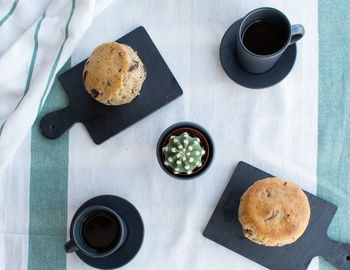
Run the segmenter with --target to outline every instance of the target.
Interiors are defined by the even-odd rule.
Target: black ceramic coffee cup
[[[239,63],[246,71],[253,73],[262,73],[267,71],[274,66],[288,46],[294,43],[302,38],[305,32],[304,28],[301,24],[291,25],[287,17],[280,11],[276,9],[267,7],[263,7],[254,10],[247,14],[242,20],[239,27],[237,41],[237,50],[236,52]]]
[[[120,248],[126,241],[128,231],[127,226],[123,218],[110,208],[104,206],[96,205],[87,208],[80,212],[71,225],[73,227],[71,231],[71,239],[64,246],[66,252],[69,253],[79,251],[90,257],[97,258],[105,257],[111,254]]]

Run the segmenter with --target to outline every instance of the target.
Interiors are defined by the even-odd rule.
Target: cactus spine
[[[184,173],[191,174],[194,169],[202,166],[201,160],[203,155],[205,154],[205,150],[201,147],[200,143],[200,139],[196,137],[192,137],[186,132],[185,132],[177,136],[171,136],[167,145],[163,149],[163,153],[165,158],[164,163],[167,166],[173,169],[174,174]]]

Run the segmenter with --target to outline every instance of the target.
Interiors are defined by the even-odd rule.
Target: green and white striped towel
[[[37,1],[21,0],[0,1],[0,90],[0,172],[4,169],[31,128],[46,99],[56,74],[67,60],[90,25],[93,19],[111,0],[44,0]]]

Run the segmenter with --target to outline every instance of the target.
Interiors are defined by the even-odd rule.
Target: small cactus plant
[[[164,160],[164,164],[172,169],[175,174],[185,173],[191,175],[193,170],[202,166],[202,158],[206,151],[201,147],[201,142],[199,138],[195,137],[191,137],[187,132],[183,132],[183,133],[177,136],[171,136],[167,145],[163,148]]]

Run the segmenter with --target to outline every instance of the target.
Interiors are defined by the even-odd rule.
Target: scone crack
[[[250,229],[243,229],[243,231],[244,235],[249,234],[247,235],[251,236],[253,235],[253,231]]]
[[[277,210],[272,214],[273,215],[265,219],[265,223],[266,222],[274,218],[279,214],[279,210]]]
[[[83,80],[85,83],[87,73],[89,72],[85,71],[83,76]]]

